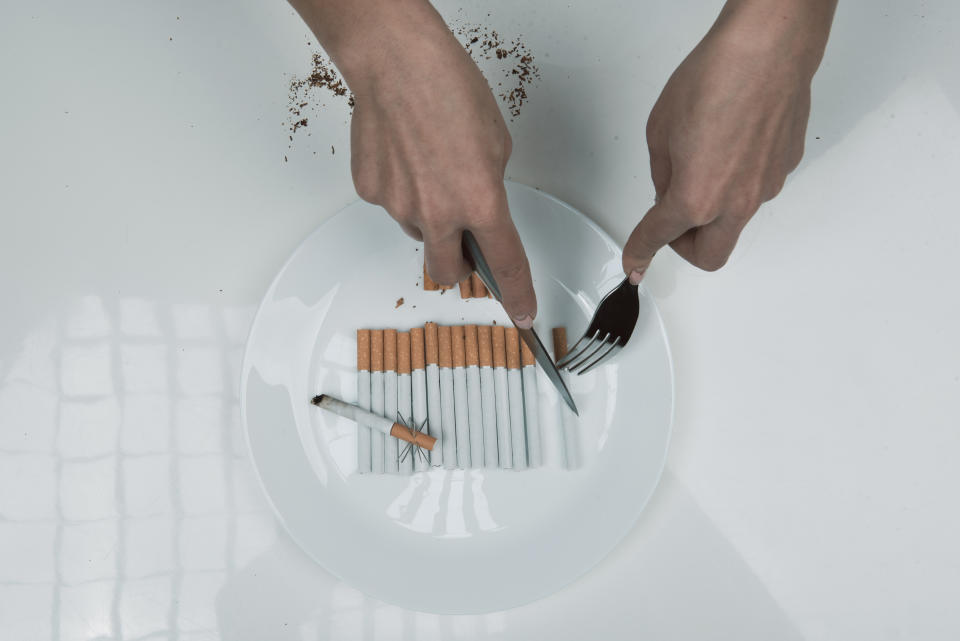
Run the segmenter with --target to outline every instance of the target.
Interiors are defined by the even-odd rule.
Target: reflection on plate
[[[263,486],[282,523],[300,546],[330,572],[376,598],[414,610],[443,613],[477,613],[514,607],[556,591],[597,564],[631,528],[656,485],[666,454],[673,404],[671,362],[662,323],[654,305],[641,287],[640,321],[631,341],[617,358],[585,375],[567,380],[579,408],[583,467],[573,471],[561,469],[557,444],[562,403],[541,372],[540,409],[546,466],[533,470],[439,469],[407,476],[356,474],[356,426],[350,421],[319,411],[308,400],[321,391],[352,402],[356,399],[355,330],[361,327],[407,329],[430,320],[447,324],[510,322],[497,302],[489,299],[461,300],[455,289],[443,294],[421,290],[422,250],[378,207],[357,201],[323,224],[294,253],[270,287],[253,324],[243,365],[242,410],[250,451]],[[581,335],[598,300],[622,279],[619,247],[581,213],[536,190],[508,182],[509,205],[531,262],[539,307],[536,328],[545,337],[552,326],[566,325],[571,339]]]

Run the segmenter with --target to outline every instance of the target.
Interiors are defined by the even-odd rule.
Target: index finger
[[[490,218],[490,222],[470,227],[499,287],[504,308],[519,328],[530,328],[537,313],[537,304],[528,261],[520,238],[509,212],[504,190],[499,198],[498,211]]]

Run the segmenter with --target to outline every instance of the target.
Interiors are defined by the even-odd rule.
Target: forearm
[[[781,51],[792,58],[803,73],[812,77],[821,62],[828,38],[838,0],[727,0],[711,32],[736,39],[743,49],[756,51],[758,55],[765,55],[773,48]]]

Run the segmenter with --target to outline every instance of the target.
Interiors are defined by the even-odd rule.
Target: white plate
[[[422,250],[378,207],[357,201],[324,223],[294,253],[270,287],[253,323],[244,360],[241,399],[248,443],[261,483],[282,523],[299,545],[328,571],[370,596],[411,609],[439,613],[478,613],[515,607],[552,593],[589,570],[609,552],[634,524],[656,485],[665,460],[673,407],[671,360],[661,319],[651,299],[641,288],[640,321],[629,344],[614,361],[569,382],[580,411],[585,465],[577,471],[562,470],[556,462],[557,396],[541,373],[541,417],[548,466],[526,471],[435,469],[410,476],[356,474],[356,425],[313,408],[308,400],[320,391],[355,401],[355,329],[363,327],[410,328],[430,320],[442,323],[508,323],[500,305],[488,299],[461,300],[456,289],[441,293],[421,291]],[[598,300],[621,280],[620,249],[603,231],[576,210],[536,190],[508,182],[507,190],[512,213],[528,253],[540,306],[535,326],[550,348],[550,327],[565,324],[572,342],[583,331]]]

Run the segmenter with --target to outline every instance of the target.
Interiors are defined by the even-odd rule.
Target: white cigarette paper
[[[448,468],[453,468],[457,467],[455,398],[452,362],[452,343],[451,328],[447,326],[438,326],[438,346],[440,370],[441,429],[442,437],[443,467]]]
[[[384,375],[384,407],[383,414],[385,418],[389,419],[393,422],[397,421],[398,393],[398,376],[396,371],[390,370],[385,370]],[[396,439],[386,439],[384,442],[384,471],[388,473],[398,473],[398,444]]]
[[[410,332],[411,349],[412,385],[412,408],[414,428],[426,430],[426,422],[428,417],[427,404],[427,389],[424,336],[423,328],[413,328]],[[429,468],[429,459],[420,452],[412,452],[414,469],[418,471],[423,471]]]
[[[471,467],[480,467],[484,466],[483,457],[483,429],[479,364],[479,352],[478,331],[476,325],[467,325],[462,328],[464,333],[468,418],[468,436]]]
[[[451,328],[454,388],[454,398],[456,445],[457,466],[462,469],[471,467],[469,432],[469,419],[468,396],[465,363],[466,364],[464,326],[455,326]]]
[[[435,467],[443,465],[442,410],[439,365],[438,328],[436,323],[427,322],[424,327],[428,421],[428,434],[437,439],[437,443],[430,455],[430,464]]]
[[[495,380],[493,368],[492,330],[491,326],[477,326],[477,334],[479,371],[483,438],[482,442],[483,450],[483,465],[488,468],[495,468],[499,465],[497,422],[497,411],[495,391]]]
[[[530,467],[540,467],[543,463],[542,445],[539,422],[539,395],[536,365],[525,365],[522,370],[524,415],[527,434],[528,458]]]
[[[518,331],[516,327],[509,327],[505,329],[508,385],[513,458],[513,468],[519,470],[526,469],[528,465],[527,457],[525,419],[523,405],[523,394],[522,379],[520,371],[521,363],[520,340]]]
[[[506,361],[506,344],[503,326],[494,326],[492,332],[495,391],[497,414],[497,430],[498,458],[500,467],[504,469],[513,469],[513,459],[511,427]]]
[[[384,417],[384,372],[380,371],[373,371],[371,374],[371,396],[370,411],[375,415],[382,418]],[[384,473],[384,459],[385,439],[383,435],[374,431],[371,436],[371,471],[374,473]]]
[[[409,427],[415,429],[416,426],[412,424],[411,408],[412,404],[411,373],[398,374],[398,410]],[[413,460],[415,452],[410,450],[403,459],[398,461],[398,468],[400,473],[406,475],[412,474],[413,470]],[[403,444],[398,444],[400,451],[404,451]]]
[[[363,421],[358,421],[357,444],[358,460],[358,473],[367,473],[371,472],[371,430]],[[369,370],[359,370],[358,375],[357,388],[358,406],[365,410],[370,410],[371,404],[371,378]]]

